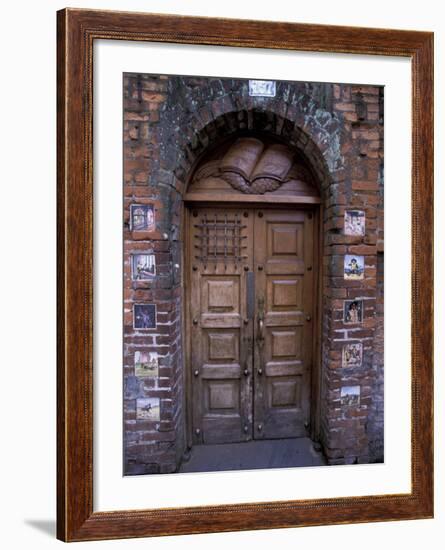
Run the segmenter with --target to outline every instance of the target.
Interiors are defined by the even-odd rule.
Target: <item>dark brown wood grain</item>
[[[181,534],[404,519],[429,518],[433,513],[433,328],[432,324],[433,222],[433,34],[424,32],[311,25],[67,9],[58,12],[58,284],[58,499],[57,537],[66,541]],[[98,38],[139,41],[153,41],[326,52],[336,52],[404,56],[412,60],[413,125],[412,208],[412,490],[409,494],[229,505],[146,511],[93,512],[92,454],[93,448],[93,401],[92,396],[93,350],[92,199],[92,79],[93,41]]]

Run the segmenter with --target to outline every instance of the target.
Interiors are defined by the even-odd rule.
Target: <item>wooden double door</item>
[[[310,417],[310,394],[313,345],[314,271],[314,220],[312,211],[300,209],[272,209],[194,207],[190,210],[188,239],[189,289],[189,357],[193,443],[224,443],[263,439],[299,437],[306,435]]]

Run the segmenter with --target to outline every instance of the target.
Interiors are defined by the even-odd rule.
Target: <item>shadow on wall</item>
[[[28,519],[23,520],[25,524],[43,533],[48,535],[52,538],[56,537],[56,520],[46,520]]]

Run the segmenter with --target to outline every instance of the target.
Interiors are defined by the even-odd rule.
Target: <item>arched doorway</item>
[[[203,443],[193,431],[202,429],[202,423],[193,421],[193,384],[195,380],[190,358],[193,323],[188,295],[195,251],[189,236],[194,210],[199,221],[201,208],[221,206],[223,215],[237,212],[259,223],[259,212],[271,214],[272,210],[313,213],[314,245],[320,252],[314,255],[313,273],[315,312],[310,322],[314,328],[311,372],[309,436],[320,443],[329,464],[369,463],[383,458],[383,316],[379,252],[383,243],[383,95],[377,87],[284,81],[277,84],[275,97],[251,97],[247,80],[167,75],[126,74],[124,93],[124,302],[125,474],[181,472],[183,458],[195,442]],[[280,144],[294,152],[293,168],[301,170],[300,176],[270,171],[262,183],[259,167],[233,166],[224,157],[237,138],[258,138],[266,146]],[[155,254],[156,276],[147,280],[132,280],[133,256]],[[147,381],[139,377],[138,366],[144,353],[158,353],[159,376]],[[156,311],[156,328],[141,333],[134,322],[134,312],[144,304]],[[154,231],[134,231],[131,223],[133,210],[140,207],[143,215],[154,214]],[[361,255],[365,266],[363,280],[346,278],[347,255]],[[355,210],[366,220],[364,235],[353,235],[346,231],[348,214]],[[138,417],[138,406],[150,399],[159,405],[156,423]],[[211,396],[215,403],[231,397],[222,381]],[[346,312],[356,301],[361,311],[359,324],[349,322]],[[253,440],[229,445],[244,447],[263,442],[277,448],[281,440]],[[346,361],[352,349],[361,352],[355,365]],[[156,102],[134,100],[156,90]],[[196,444],[192,455],[209,451],[211,445]],[[219,471],[220,462],[194,471]],[[278,385],[277,398],[285,401],[285,385]],[[233,365],[236,361],[215,357],[214,363]],[[287,167],[288,156],[282,151],[283,173]],[[230,406],[214,413],[230,416]],[[362,121],[364,103],[370,118]],[[250,378],[256,366],[254,347]],[[210,382],[208,377],[204,379],[208,399]],[[293,437],[285,441],[294,442],[310,439]],[[260,276],[258,269],[252,272],[257,284]],[[251,230],[254,239],[259,233],[255,224]],[[250,326],[258,324],[256,311]],[[237,363],[244,367],[242,354]],[[217,454],[226,451],[218,445]],[[254,429],[254,410],[250,419]]]
[[[252,440],[310,437],[315,435],[318,388],[319,311],[317,298],[319,285],[319,217],[320,193],[310,168],[296,150],[266,134],[241,133],[206,151],[193,171],[185,197],[185,293],[187,428],[188,447],[199,444],[246,442]]]

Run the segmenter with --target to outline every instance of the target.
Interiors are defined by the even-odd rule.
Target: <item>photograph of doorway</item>
[[[383,87],[374,84],[322,83],[127,73],[123,74],[123,140],[124,162],[123,203],[123,279],[124,475],[161,474],[252,469],[329,466],[384,462],[383,338]],[[146,277],[134,277],[134,258],[149,254],[156,269]],[[140,375],[140,357],[156,353],[157,369],[155,376]],[[150,213],[150,223],[135,223],[135,210]],[[359,314],[347,316],[351,304],[360,304]]]

